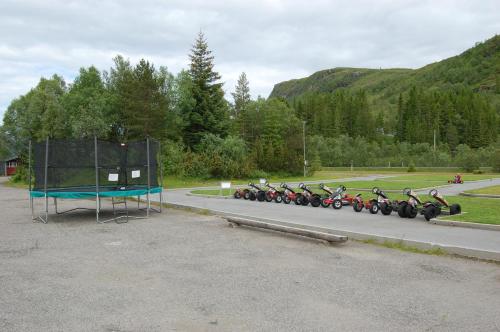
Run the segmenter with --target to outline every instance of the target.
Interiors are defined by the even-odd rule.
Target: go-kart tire
[[[353,210],[356,212],[361,212],[364,206],[362,202],[358,201],[353,201]]]
[[[372,202],[372,204],[369,209],[369,212],[372,214],[377,214],[380,209],[380,208],[377,202]]]
[[[273,198],[270,192],[266,192],[265,195],[265,199],[267,202],[271,202],[273,199]]]
[[[401,202],[398,204],[398,208],[397,210],[398,214],[401,218],[405,218],[407,217],[406,212],[406,208],[408,204],[407,202]]]
[[[284,195],[283,198],[283,202],[286,204],[290,204],[291,200],[289,196],[288,195]]]
[[[240,199],[241,197],[240,191],[236,191],[233,195],[235,199]]]
[[[304,196],[302,196],[301,204],[304,206],[307,206],[308,205],[310,201],[309,201],[308,197]]]
[[[275,203],[281,203],[283,200],[283,196],[280,194],[278,194],[274,199]]]
[[[321,201],[321,206],[325,208],[328,208],[330,205],[329,201],[328,203],[329,198],[322,198]]]
[[[424,218],[428,221],[429,221],[437,216],[437,208],[433,205],[431,205],[425,208],[424,208],[423,212]]]
[[[416,207],[409,204],[407,204],[407,206],[405,208],[406,212],[405,213],[408,218],[412,218],[411,219],[416,217],[418,213],[418,209]]]
[[[311,206],[315,207],[319,207],[321,204],[321,198],[318,196],[313,196],[311,199],[310,204],[311,202]]]
[[[392,206],[385,202],[382,202],[380,205],[380,210],[383,215],[390,215],[393,209],[392,210]]]
[[[452,204],[449,209],[450,215],[460,214],[461,212],[461,206],[458,204]]]
[[[263,191],[258,191],[256,197],[259,202],[262,202],[266,200],[266,193]]]
[[[303,196],[301,194],[297,194],[296,199],[295,197],[294,203],[297,205],[302,205]]]
[[[332,207],[335,209],[341,209],[343,205],[341,200],[339,199],[335,199],[332,203]]]
[[[249,197],[248,199],[252,201],[255,201],[257,197],[255,193],[256,192],[250,191],[249,193]]]

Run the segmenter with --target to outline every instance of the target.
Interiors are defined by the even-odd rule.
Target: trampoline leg
[[[30,205],[32,217],[32,221],[36,220],[35,219],[34,214],[34,205],[33,198],[30,194]]]
[[[161,214],[162,210],[163,201],[162,198],[162,190],[164,189],[161,189],[160,194],[160,204],[159,211]]]
[[[99,223],[99,218],[100,202],[100,198],[98,194],[96,197],[96,223]]]
[[[149,192],[148,190],[147,197],[147,217],[149,217],[150,207],[150,197]]]
[[[58,213],[57,200],[56,196],[55,198],[54,196],[54,203],[56,215]]]
[[[140,207],[140,196],[141,195],[137,196],[137,208],[139,211]]]
[[[44,223],[47,223],[48,221],[48,197],[49,196],[45,195],[45,219]]]

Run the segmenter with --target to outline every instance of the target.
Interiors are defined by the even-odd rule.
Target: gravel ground
[[[48,224],[31,223],[25,191],[0,186],[0,331],[340,331],[500,331],[500,265],[458,258],[407,253],[352,241],[340,246],[241,227],[231,228],[221,219],[169,209],[160,215],[155,214],[149,219],[131,220],[126,224],[95,224],[93,212],[81,212],[54,219]],[[65,201],[62,207],[87,206],[91,207],[93,203],[82,201]]]

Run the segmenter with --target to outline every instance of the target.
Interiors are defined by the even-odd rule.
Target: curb
[[[459,195],[462,196],[473,197],[490,198],[500,198],[500,195],[481,194],[475,194],[463,192],[460,192]]]
[[[441,219],[437,218],[439,219],[433,219],[429,222],[433,224],[444,226],[453,227],[461,227],[465,228],[478,229],[494,231],[500,231],[500,225],[488,224],[475,223],[469,222],[450,220],[445,220]]]
[[[239,218],[250,219],[263,222],[267,222],[289,227],[300,227],[304,229],[315,231],[320,231],[332,234],[350,237],[350,239],[363,241],[370,240],[380,244],[391,243],[401,244],[418,248],[424,250],[441,249],[447,254],[455,255],[463,257],[472,258],[500,262],[500,252],[489,251],[471,248],[451,246],[438,243],[426,242],[413,240],[382,236],[366,233],[361,233],[339,230],[329,229],[325,229],[317,227],[286,222],[272,219],[258,218],[253,218],[248,216],[203,208],[199,208],[177,203],[168,203],[165,205],[172,207],[189,211],[196,212],[207,213],[221,217],[225,219],[234,217]]]

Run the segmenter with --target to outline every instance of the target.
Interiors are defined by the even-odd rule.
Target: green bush
[[[500,173],[500,149],[497,149],[494,153],[492,159],[492,169],[495,173],[496,172]]]
[[[408,170],[407,168],[407,172],[416,172],[416,168],[414,163],[412,161],[409,165]]]
[[[480,158],[477,151],[472,149],[468,145],[461,144],[457,148],[455,159],[455,163],[466,172],[472,172],[480,167]]]

